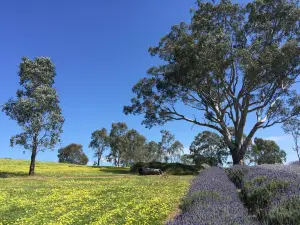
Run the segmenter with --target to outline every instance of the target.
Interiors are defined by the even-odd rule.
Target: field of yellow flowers
[[[37,175],[34,177],[26,177],[29,162],[16,160],[0,159],[0,224],[94,224],[103,224],[107,225],[122,224],[162,224],[171,213],[175,211],[182,196],[186,193],[191,176],[170,176],[166,179],[159,176],[149,176],[145,177],[129,174],[127,168],[102,167],[100,168],[84,166],[75,166],[67,164],[49,163],[38,162],[36,170]]]

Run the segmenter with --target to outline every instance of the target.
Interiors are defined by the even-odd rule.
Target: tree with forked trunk
[[[283,123],[296,117],[300,112],[300,97],[295,89],[300,70],[300,15],[299,0],[259,0],[251,2],[244,6],[233,3],[229,0],[221,0],[219,4],[197,1],[198,8],[192,11],[192,19],[190,24],[181,23],[172,27],[171,32],[162,38],[157,47],[153,47],[148,50],[152,56],[157,56],[167,63],[163,65],[150,68],[148,72],[150,77],[141,79],[133,88],[136,97],[132,98],[130,105],[124,107],[125,114],[144,114],[143,124],[149,127],[156,125],[161,125],[169,121],[185,121],[195,125],[211,128],[221,134],[232,156],[233,164],[238,164],[244,157],[246,151],[256,132],[260,129],[265,129],[274,125]],[[244,136],[246,122],[250,132]],[[256,118],[254,122],[249,123],[249,117]],[[183,111],[184,106],[190,109]],[[229,131],[232,126],[235,132]],[[186,112],[190,112],[191,117]]]
[[[101,166],[100,165],[101,158],[106,148],[107,149],[109,146],[109,138],[107,132],[108,131],[104,128],[100,129],[102,130],[97,130],[92,133],[91,140],[89,147],[95,149],[95,153],[94,155],[97,159],[97,166]]]
[[[37,153],[49,149],[53,149],[56,144],[60,141],[60,135],[62,132],[62,128],[64,121],[59,103],[58,95],[55,89],[53,88],[54,80],[56,74],[55,67],[50,59],[45,57],[38,57],[33,60],[23,57],[19,67],[19,74],[21,89],[17,90],[17,100],[11,99],[2,106],[2,110],[12,119],[17,121],[18,125],[22,128],[23,132],[12,137],[10,141],[12,147],[15,145],[20,145],[31,151],[31,161],[29,171],[29,175],[35,175],[35,162]]]

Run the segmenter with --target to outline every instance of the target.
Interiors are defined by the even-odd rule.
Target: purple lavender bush
[[[257,216],[263,224],[278,225],[300,225],[300,177],[298,172],[291,167],[282,165],[262,165],[260,166],[251,167],[244,176],[244,183],[241,195],[242,198],[249,211]]]
[[[167,222],[167,225],[249,225],[253,225],[258,224],[248,214],[247,210],[239,198],[236,188],[232,182],[229,179],[225,171],[216,167],[212,167],[201,172],[194,180],[187,194],[183,200],[181,207],[180,206],[182,213],[179,215],[172,221]]]

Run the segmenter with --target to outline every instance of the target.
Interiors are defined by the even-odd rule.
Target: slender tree
[[[170,147],[168,152],[170,161],[171,161],[171,163],[175,162],[180,160],[180,156],[183,155],[184,147],[182,143],[177,140],[170,146]]]
[[[145,152],[146,139],[143,135],[139,134],[136,130],[132,129],[126,133],[125,143],[125,147],[126,146],[123,152],[122,159],[123,162],[128,166],[133,164],[134,163],[139,162],[143,162],[147,161],[147,157],[148,157],[146,150]]]
[[[172,163],[176,157],[179,158],[180,153],[183,153],[183,145],[177,140],[175,140],[175,135],[174,135],[169,131],[165,130],[161,130],[162,137],[160,142],[158,143],[160,148],[161,155],[161,159],[162,159],[166,162],[168,162],[170,159]]]
[[[162,153],[161,150],[160,146],[157,142],[153,141],[150,141],[150,142],[146,144],[145,149],[145,153],[147,156],[146,162],[151,162],[160,161]]]
[[[122,157],[122,155],[126,148],[126,138],[125,136],[128,130],[126,123],[120,122],[116,123],[113,123],[112,126],[109,138],[111,151],[107,158],[108,158],[109,161],[113,160],[115,165],[119,167]]]
[[[97,130],[92,133],[91,137],[91,141],[89,145],[89,147],[94,149],[95,150],[95,154],[94,155],[97,159],[97,166],[101,166],[100,165],[101,158],[106,148],[107,149],[109,146],[109,138],[107,132],[108,131],[104,128],[100,129],[102,130]]]
[[[60,141],[60,135],[62,132],[62,128],[64,121],[59,103],[58,95],[55,89],[53,88],[54,80],[56,74],[55,67],[50,58],[44,57],[38,57],[33,60],[23,57],[19,67],[19,75],[21,88],[17,90],[17,98],[8,100],[8,102],[4,104],[2,109],[12,120],[16,120],[18,124],[23,130],[20,134],[12,137],[10,141],[12,147],[15,145],[21,145],[26,149],[31,151],[31,161],[29,171],[29,175],[34,175],[35,171],[35,162],[37,153],[49,149],[53,149],[56,144]]]
[[[148,72],[150,76],[142,79],[133,87],[133,91],[136,95],[131,101],[131,105],[123,107],[125,114],[145,115],[143,122],[148,128],[157,125],[161,125],[169,121],[180,120],[188,122],[194,125],[203,126],[216,130],[223,136],[224,140],[230,151],[234,164],[238,164],[243,157],[255,133],[260,129],[264,129],[284,122],[300,114],[300,98],[294,88],[299,76],[300,56],[300,27],[299,23],[300,17],[299,1],[293,0],[257,0],[244,5],[233,4],[230,0],[220,0],[218,4],[198,1],[198,8],[192,11],[192,19],[190,24],[181,23],[172,27],[171,32],[162,38],[157,46],[149,49],[150,54],[158,57],[166,63],[162,65],[150,68]],[[243,137],[246,123],[250,117],[256,117],[256,122],[246,124],[251,131]],[[229,127],[235,128],[234,136],[230,133]]]
[[[170,149],[175,140],[175,137],[170,131],[164,130],[159,131],[161,132],[162,137],[160,143],[159,141],[159,145],[161,150],[161,160],[165,160],[163,161],[168,162],[169,158],[169,155]]]
[[[297,154],[299,162],[300,162],[300,120],[298,119],[293,119],[288,121],[283,125],[283,127],[284,131],[288,134],[291,134],[293,138],[294,142],[295,145],[294,150]]]

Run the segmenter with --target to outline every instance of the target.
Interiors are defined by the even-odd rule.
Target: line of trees
[[[179,161],[180,156],[183,152],[183,145],[177,140],[175,140],[175,136],[168,131],[164,130],[161,131],[161,141],[157,143],[154,141],[147,142],[146,137],[140,134],[135,129],[129,129],[125,122],[112,123],[112,125],[109,134],[105,128],[94,131],[91,136],[91,141],[89,145],[94,151],[94,156],[97,160],[96,165],[99,166],[105,150],[109,150],[109,154],[106,156],[106,160],[113,163],[116,166],[128,166],[138,162],[144,162],[159,161],[172,162]]]
[[[277,124],[283,124],[285,131],[293,136],[297,153],[300,161],[299,148],[299,136],[300,96],[295,84],[299,82],[300,52],[300,14],[299,1],[289,0],[257,0],[244,5],[235,4],[228,0],[207,2],[197,1],[198,7],[192,11],[192,21],[188,24],[183,22],[172,27],[170,33],[162,37],[158,45],[149,49],[150,54],[158,57],[166,63],[148,69],[149,76],[140,80],[132,89],[136,96],[131,100],[131,104],[124,107],[124,114],[144,115],[143,124],[150,128],[155,125],[161,125],[170,121],[184,121],[194,125],[212,129],[220,134],[232,158],[233,164],[237,164],[244,159],[252,144],[252,140],[258,130],[266,129]],[[22,132],[11,138],[11,146],[20,145],[31,151],[30,175],[34,175],[35,159],[38,152],[53,148],[60,140],[64,118],[60,109],[58,95],[53,85],[56,74],[54,65],[48,57],[38,57],[32,60],[23,57],[19,67],[20,89],[17,90],[16,99],[10,99],[2,106],[2,110],[22,128]],[[158,143],[145,143],[143,136],[132,130],[128,131],[126,124],[118,123],[113,125],[109,135],[109,146],[111,151],[108,157],[115,165],[128,165],[144,157],[136,146],[143,146],[143,151],[149,151],[152,158],[158,157],[153,149],[157,148],[160,153],[160,160],[174,161],[177,153],[182,147],[179,142],[173,141],[171,136],[167,136]],[[100,142],[93,142],[90,146],[95,149],[99,161],[105,149]],[[265,155],[259,147],[254,155]],[[250,130],[249,134],[244,134],[246,122]],[[253,123],[249,123],[249,118],[257,118]],[[217,161],[222,161],[222,156],[217,156]],[[95,140],[99,134],[95,133]],[[191,115],[186,114],[192,110]],[[274,145],[269,143],[264,146]]]
[[[213,166],[217,164],[222,165],[227,164],[227,159],[230,154],[230,151],[227,147],[225,142],[223,138],[216,133],[209,131],[204,131],[195,136],[194,140],[190,146],[190,154],[186,154],[181,157],[182,162],[186,164],[196,165],[198,166],[204,163]],[[286,152],[279,147],[275,142],[276,141],[261,139],[263,138],[255,138],[253,143],[251,143],[246,151],[245,158],[245,163],[249,165],[273,164],[277,163],[281,164],[286,161]]]

